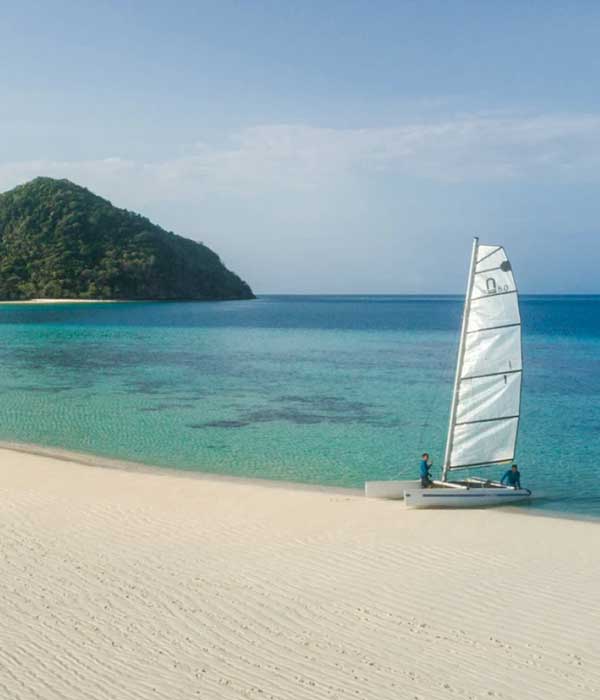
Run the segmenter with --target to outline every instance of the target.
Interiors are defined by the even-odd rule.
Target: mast
[[[451,456],[454,428],[456,417],[456,411],[458,399],[458,392],[464,357],[465,341],[471,298],[479,241],[478,237],[474,237],[464,306],[463,311],[457,363],[447,437],[442,476],[442,481],[447,481],[447,474]]]

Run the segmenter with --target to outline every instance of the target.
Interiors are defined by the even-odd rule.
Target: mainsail
[[[510,461],[514,458],[519,420],[522,371],[521,326],[517,291],[510,263],[502,247],[495,245],[480,245],[475,238],[464,311],[458,360],[443,473],[444,481],[449,470],[470,468]]]

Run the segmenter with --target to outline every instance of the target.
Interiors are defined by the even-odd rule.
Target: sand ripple
[[[545,519],[498,511],[454,513],[405,511],[399,503],[370,502],[354,497],[98,469],[37,456],[1,451],[0,502],[0,697],[7,700],[114,700],[251,698],[276,699],[362,698],[366,699],[509,698],[579,699],[600,697],[600,562],[600,528],[597,524]]]

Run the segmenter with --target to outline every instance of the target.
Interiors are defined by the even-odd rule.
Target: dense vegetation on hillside
[[[138,214],[114,207],[110,202],[67,180],[37,178],[0,196],[0,300],[19,300],[42,298],[155,299],[243,299],[254,298],[249,286],[224,266],[216,254],[204,245],[166,231]]]

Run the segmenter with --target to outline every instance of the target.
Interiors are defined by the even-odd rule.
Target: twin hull
[[[523,502],[531,496],[531,492],[527,489],[519,489],[495,487],[489,488],[482,488],[456,489],[452,488],[408,489],[404,491],[404,500],[408,508],[479,507],[501,505],[518,502]]]
[[[531,492],[527,489],[515,489],[498,485],[488,488],[474,484],[469,488],[440,487],[425,489],[421,488],[419,480],[390,480],[388,481],[369,481],[365,483],[365,495],[370,498],[378,498],[400,500],[404,499],[408,508],[444,508],[485,507],[520,502],[530,498]]]

